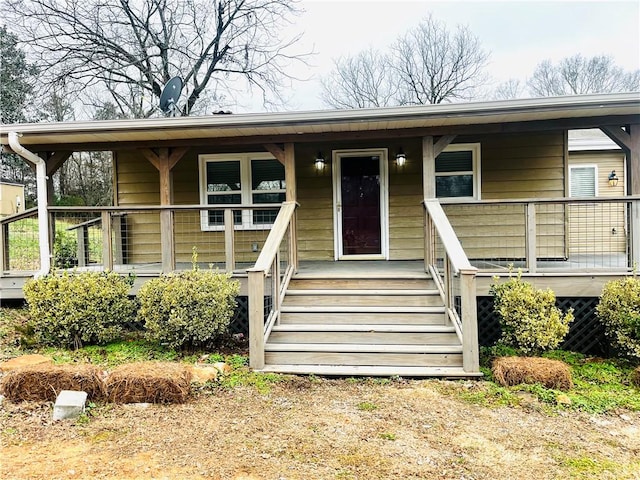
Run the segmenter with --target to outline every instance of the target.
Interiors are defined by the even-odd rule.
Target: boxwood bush
[[[596,310],[597,315],[604,326],[606,335],[611,341],[613,346],[623,354],[640,360],[640,280],[635,277],[628,277],[618,280],[609,281],[604,287]]]
[[[572,308],[565,314],[555,306],[555,293],[549,289],[544,290],[535,288],[532,284],[522,281],[520,271],[516,276],[501,284],[492,284],[490,291],[494,298],[494,309],[499,314],[502,333],[501,342],[508,346],[518,348],[524,352],[537,354],[543,351],[556,348],[562,342],[569,330],[569,324],[574,320]]]
[[[236,306],[235,299],[239,292],[239,282],[231,280],[230,275],[211,271],[195,270],[163,275],[144,284],[137,293],[140,306],[138,313],[139,319],[145,323],[147,338],[175,348],[208,347],[228,331],[228,327]]]
[[[38,343],[63,347],[79,348],[84,344],[104,344],[119,338],[122,333],[124,324],[132,319],[135,313],[135,304],[128,296],[131,284],[129,280],[113,272],[64,272],[50,274],[27,282],[24,287],[24,292],[34,337]]]

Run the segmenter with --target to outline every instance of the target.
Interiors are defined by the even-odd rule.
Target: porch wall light
[[[319,151],[315,159],[314,163],[316,170],[321,171],[325,168],[326,161],[321,151]]]
[[[608,176],[608,180],[609,186],[614,187],[618,185],[618,178],[616,175],[615,170],[612,170],[610,174]]]
[[[396,155],[396,164],[400,167],[404,166],[406,162],[406,156],[402,148],[399,148],[399,149]]]

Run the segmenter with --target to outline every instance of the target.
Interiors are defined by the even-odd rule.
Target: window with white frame
[[[254,205],[282,203],[285,199],[285,175],[283,165],[267,153],[247,153],[243,154],[222,154],[200,155],[199,160],[201,203],[208,205],[230,206],[235,205]],[[241,228],[269,228],[277,216],[277,210],[264,210],[242,211],[234,211],[234,223]],[[220,230],[224,224],[224,210],[210,210],[202,214],[201,222],[203,230]]]
[[[437,198],[448,199],[480,199],[480,144],[455,144],[447,146],[444,151],[435,158],[435,190]]]
[[[597,165],[575,165],[569,167],[569,183],[570,197],[593,197],[597,196]]]

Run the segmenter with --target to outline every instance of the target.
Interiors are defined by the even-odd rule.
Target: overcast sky
[[[325,108],[319,97],[320,89],[319,78],[332,68],[334,58],[354,54],[370,46],[383,49],[405,31],[416,26],[422,18],[430,12],[453,30],[457,24],[467,25],[491,54],[489,73],[497,83],[511,78],[526,79],[538,63],[546,59],[556,60],[578,53],[588,56],[604,54],[613,56],[617,64],[628,70],[640,68],[640,0],[606,1],[450,1],[328,0],[303,0],[302,7],[305,11],[297,20],[291,31],[305,32],[299,47],[301,51],[313,49],[317,54],[310,60],[310,67],[292,72],[298,76],[310,79],[304,82],[296,82],[291,92],[289,110],[311,110]],[[230,107],[236,112],[261,110],[259,103],[255,101]]]

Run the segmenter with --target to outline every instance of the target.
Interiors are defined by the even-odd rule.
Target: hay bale
[[[500,385],[507,386],[511,386],[525,383],[526,384],[540,383],[546,387],[562,390],[567,390],[573,387],[571,372],[569,366],[565,363],[560,361],[536,357],[501,357],[494,360],[492,370],[494,378]]]
[[[631,380],[634,385],[639,388],[640,388],[640,366],[639,366],[634,369],[634,370],[632,374]]]
[[[106,383],[107,397],[109,401],[117,403],[181,403],[186,401],[190,392],[191,373],[188,367],[180,364],[164,362],[142,362],[118,366],[107,378]]]
[[[103,380],[104,372],[96,366],[90,365],[52,365],[42,364],[17,369],[9,372],[0,379],[0,392],[9,399],[13,401],[55,401],[56,397],[62,390],[85,391],[89,399],[98,400],[105,398],[105,390]]]

